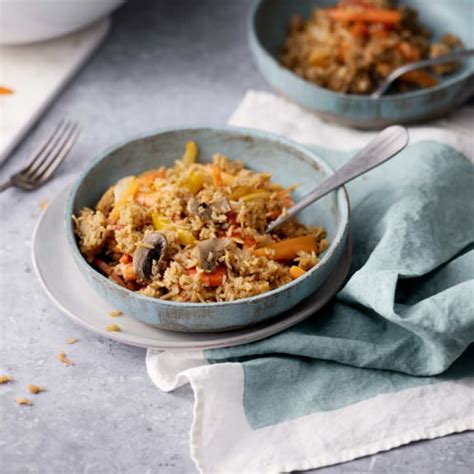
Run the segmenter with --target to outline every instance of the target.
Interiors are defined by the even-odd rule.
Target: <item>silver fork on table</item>
[[[11,187],[16,187],[28,191],[33,190],[41,186],[49,179],[64,160],[74,145],[79,135],[80,131],[78,124],[68,121],[62,120],[37,151],[33,155],[30,161],[24,168],[10,176],[8,180],[0,185],[0,192]]]

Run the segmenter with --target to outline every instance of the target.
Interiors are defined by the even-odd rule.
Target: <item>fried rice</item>
[[[438,42],[430,43],[431,33],[418,22],[418,14],[415,10],[404,6],[393,7],[391,0],[343,0],[331,8],[316,8],[308,20],[296,14],[291,20],[288,27],[288,34],[280,58],[281,64],[290,69],[303,78],[325,88],[338,92],[354,94],[369,94],[398,67],[413,62],[430,58],[436,58],[464,48],[460,39],[450,33],[446,33]],[[406,73],[398,81],[397,85],[401,91],[434,86],[438,81],[435,75],[447,75],[457,70],[461,64],[455,62]]]
[[[272,182],[270,173],[255,172],[245,168],[241,161],[233,161],[219,152],[214,155],[211,163],[197,162],[198,149],[194,142],[188,142],[183,156],[172,167],[149,170],[137,176],[126,176],[108,189],[93,209],[85,208],[73,218],[80,251],[90,264],[121,286],[151,297],[181,302],[224,302],[257,295],[279,287],[301,276],[318,262],[320,254],[329,246],[324,227],[307,227],[293,218],[269,235],[265,232],[266,226],[293,205],[291,194],[295,187],[285,188]]]

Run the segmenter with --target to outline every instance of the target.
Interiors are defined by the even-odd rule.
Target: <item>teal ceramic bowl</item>
[[[163,329],[186,332],[215,332],[248,326],[271,318],[291,308],[314,292],[329,276],[342,253],[346,243],[349,219],[349,204],[345,190],[341,188],[312,205],[300,214],[301,221],[309,225],[322,225],[326,228],[330,245],[318,264],[300,278],[282,287],[254,297],[223,303],[186,303],[166,301],[145,296],[125,289],[104,276],[87,263],[79,251],[72,225],[72,215],[77,213],[84,207],[93,207],[107,188],[123,177],[161,166],[172,166],[177,158],[181,156],[186,142],[190,140],[196,141],[200,149],[199,162],[209,162],[214,153],[221,152],[233,159],[241,159],[251,170],[272,172],[274,181],[285,186],[297,183],[302,184],[294,194],[297,200],[333,172],[329,166],[308,149],[281,137],[258,131],[227,127],[217,128],[198,128],[166,130],[127,142],[107,152],[90,165],[80,176],[69,195],[65,217],[65,228],[70,250],[79,269],[96,291],[111,303],[114,307],[139,320]]]
[[[398,93],[385,96],[379,99],[373,99],[368,96],[338,93],[320,87],[301,78],[277,62],[286,34],[288,21],[295,13],[307,18],[315,7],[327,7],[335,4],[337,0],[260,0],[255,2],[249,21],[249,40],[251,49],[261,73],[276,90],[304,107],[316,112],[324,118],[345,125],[367,129],[380,128],[392,124],[419,122],[440,117],[465,102],[474,93],[474,59],[467,60],[461,69],[454,74],[444,77],[437,86],[408,93]],[[419,12],[421,22],[433,32],[433,39],[439,38],[443,33],[451,32],[460,37],[467,48],[474,48],[473,21],[474,0],[433,1],[429,0],[404,0],[399,3],[415,8]]]

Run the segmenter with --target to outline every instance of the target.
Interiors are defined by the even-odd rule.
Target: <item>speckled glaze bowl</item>
[[[251,49],[261,73],[276,90],[304,107],[314,111],[326,119],[345,125],[367,129],[381,128],[392,124],[420,122],[442,116],[465,102],[474,93],[474,59],[466,60],[463,67],[457,72],[443,78],[437,86],[408,93],[395,93],[375,100],[367,96],[338,93],[323,88],[301,78],[288,69],[279,64],[278,59],[286,34],[289,20],[295,13],[307,18],[315,7],[327,7],[335,4],[337,0],[256,0],[249,19],[249,40]],[[467,48],[474,48],[474,37],[472,27],[474,0],[433,1],[429,0],[403,0],[399,3],[415,8],[419,13],[421,22],[433,32],[433,39],[439,38],[443,33],[451,32],[461,38]]]
[[[329,166],[308,149],[278,136],[258,131],[228,127],[216,128],[198,128],[165,130],[127,142],[107,152],[90,165],[80,176],[69,195],[65,215],[65,229],[70,249],[77,265],[90,284],[116,308],[137,319],[163,329],[186,332],[215,332],[248,326],[271,318],[291,308],[310,295],[327,279],[345,248],[349,221],[349,203],[344,187],[330,194],[309,207],[300,214],[300,218],[306,225],[323,225],[327,231],[330,247],[324,253],[319,263],[303,276],[282,287],[254,297],[223,303],[182,303],[151,298],[121,287],[91,267],[80,253],[73,230],[72,215],[78,213],[84,206],[93,207],[107,188],[123,177],[161,166],[172,166],[177,157],[181,157],[186,141],[195,140],[199,147],[199,162],[209,162],[214,153],[221,152],[233,159],[240,159],[252,170],[271,172],[274,181],[285,186],[302,183],[294,195],[297,200],[333,172]]]

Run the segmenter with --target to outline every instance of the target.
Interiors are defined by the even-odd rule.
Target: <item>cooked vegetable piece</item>
[[[142,174],[138,177],[138,181],[140,185],[144,186],[148,186],[148,187],[153,185],[155,180],[158,179],[162,179],[166,177],[166,172],[163,168],[158,170],[150,170]]]
[[[421,87],[431,87],[437,85],[438,81],[428,73],[424,71],[420,70],[411,71],[404,74],[400,79],[407,82],[414,84]]]
[[[182,229],[172,224],[170,220],[162,216],[156,212],[151,213],[153,225],[156,230],[165,230],[167,229],[176,231],[178,235],[178,239],[181,244],[186,245],[193,245],[196,239],[191,231],[184,229]]]
[[[224,186],[230,186],[235,181],[235,177],[231,174],[223,171],[221,171],[221,175],[222,183]]]
[[[200,273],[199,277],[203,283],[204,286],[209,287],[218,287],[222,285],[224,277],[227,273],[226,267],[222,266],[218,266],[213,272],[204,272]],[[194,277],[198,270],[194,269],[189,269],[188,272],[189,275]]]
[[[254,253],[257,256],[266,256],[271,259],[278,261],[291,260],[297,257],[299,252],[303,251],[308,253],[317,252],[317,244],[315,238],[311,236],[304,236],[302,237],[290,238],[255,250]],[[268,248],[273,252],[267,252]]]
[[[240,200],[245,202],[257,199],[264,199],[269,198],[270,194],[268,191],[260,190],[256,191],[256,192],[248,194],[240,198]]]
[[[297,266],[291,266],[290,270],[290,274],[293,279],[296,279],[300,277],[305,274],[305,270],[304,270]]]
[[[189,190],[192,194],[196,194],[203,188],[205,181],[205,177],[203,173],[197,172],[192,172],[187,178],[184,184]]]
[[[183,163],[187,166],[189,166],[197,161],[198,149],[196,143],[192,141],[188,141],[186,145],[185,151],[182,158]]]
[[[356,22],[381,23],[391,25],[398,25],[401,21],[401,14],[399,11],[395,10],[376,8],[331,8],[326,11],[332,20],[342,22]]]
[[[223,186],[223,182],[220,168],[216,165],[212,165],[212,175],[214,186],[219,187]]]
[[[0,95],[11,95],[15,92],[13,90],[7,87],[1,86],[0,87]]]
[[[199,266],[203,269],[207,271],[214,271],[217,265],[218,259],[224,254],[225,250],[233,244],[232,240],[228,238],[219,239],[215,238],[211,238],[203,241],[198,242],[196,246],[196,251],[198,256],[199,262]]]
[[[133,177],[128,177],[119,181],[115,187],[115,204],[109,216],[109,218],[112,222],[116,222],[120,216],[120,210],[128,203],[129,199],[133,199],[138,190],[139,184],[137,178]]]
[[[146,281],[151,281],[161,273],[166,265],[166,260],[168,249],[168,244],[166,238],[162,233],[156,232],[150,232],[143,238],[143,246],[137,247],[133,256],[133,264],[137,277]]]

